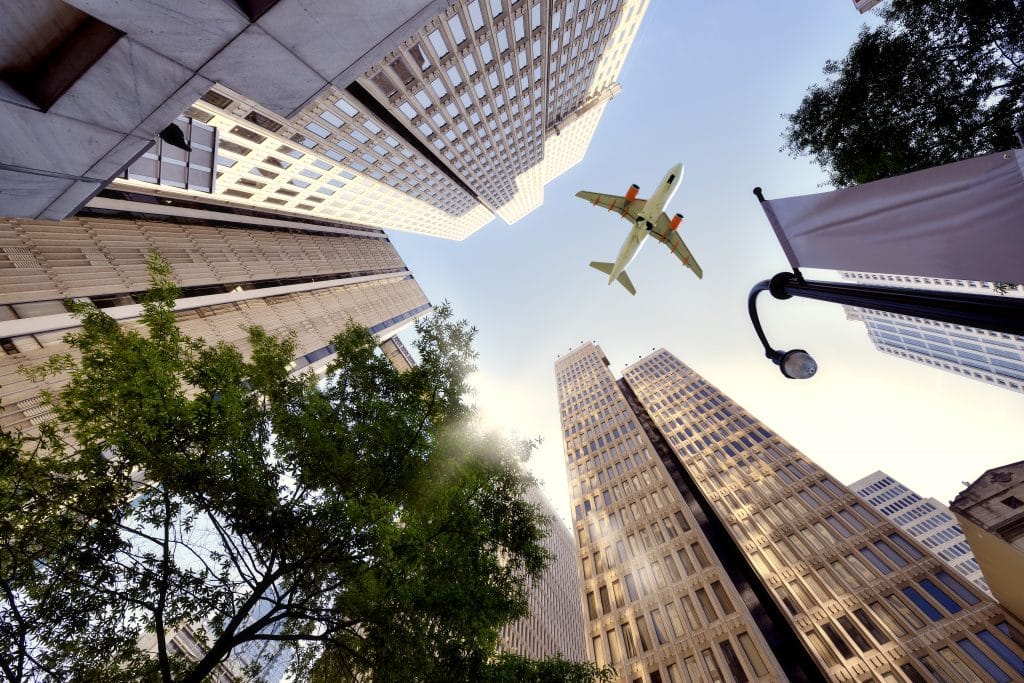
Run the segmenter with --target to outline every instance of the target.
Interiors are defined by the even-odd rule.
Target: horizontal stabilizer
[[[636,295],[636,290],[625,271],[623,271],[618,275],[617,281],[625,288],[629,291],[631,295]]]
[[[590,266],[606,274],[610,274],[615,264],[604,262],[594,262],[590,262]]]

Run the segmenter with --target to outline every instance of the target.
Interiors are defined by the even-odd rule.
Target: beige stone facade
[[[558,518],[557,514],[538,486],[530,489],[530,498],[551,520],[550,532],[543,544],[553,558],[541,579],[530,583],[528,599],[530,614],[505,628],[502,633],[500,649],[535,659],[560,655],[565,659],[576,661],[587,661],[587,654],[583,639],[583,623],[579,605],[579,579],[576,568],[574,543],[571,535]]]
[[[995,598],[1017,618],[1019,627],[1024,634],[1024,530],[1024,461],[987,471],[957,496],[950,506],[960,522],[978,562]]]
[[[850,681],[1019,680],[1024,674],[1024,664],[1006,612],[951,571],[893,525],[861,503],[855,495],[706,380],[662,349],[627,367],[616,381],[600,348],[588,342],[557,361],[556,372],[580,567],[588,649],[597,662],[614,664],[621,680],[646,682],[818,680]]]
[[[30,427],[47,418],[38,393],[44,388],[20,374],[19,366],[34,365],[67,348],[61,338],[77,325],[63,301],[87,298],[130,326],[141,312],[140,296],[148,287],[145,255],[155,249],[169,262],[182,292],[177,304],[179,325],[186,334],[245,347],[247,325],[260,325],[278,336],[294,332],[298,354],[292,369],[299,371],[324,365],[331,358],[330,339],[351,320],[370,327],[380,338],[387,338],[431,309],[428,301],[383,231],[299,222],[265,221],[255,215],[223,220],[213,212],[197,212],[188,218],[166,215],[96,213],[57,223],[7,218],[0,226],[0,336],[5,354],[0,355],[0,379],[5,410],[0,418],[4,427]]]

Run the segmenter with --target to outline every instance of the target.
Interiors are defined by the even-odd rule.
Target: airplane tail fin
[[[621,272],[617,277],[617,281],[635,297],[636,290],[628,276],[625,272]],[[590,266],[603,273],[610,275],[615,264],[604,262],[594,262],[590,262]]]

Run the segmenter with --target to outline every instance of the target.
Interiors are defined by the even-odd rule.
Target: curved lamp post
[[[798,272],[782,272],[753,286],[748,297],[748,311],[755,331],[765,350],[766,356],[779,366],[783,374],[788,378],[807,379],[815,374],[817,366],[812,357],[801,349],[785,352],[773,349],[768,342],[760,323],[756,308],[757,295],[767,290],[777,299],[786,299],[797,296],[871,309],[965,326],[1024,336],[1024,299],[952,292],[804,280]]]
[[[755,331],[765,351],[765,355],[777,365],[784,376],[793,379],[808,379],[817,372],[817,365],[812,356],[802,349],[783,351],[775,349],[768,342],[758,317],[756,306],[757,296],[763,291],[769,290],[775,298],[786,299],[792,296],[777,286],[774,290],[772,287],[780,275],[791,275],[788,273],[779,273],[771,281],[765,280],[758,283],[752,288],[748,297],[748,311]]]

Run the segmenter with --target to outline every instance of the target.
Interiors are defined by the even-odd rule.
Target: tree
[[[166,264],[152,257],[153,286],[145,301],[140,328],[123,327],[91,304],[73,304],[82,328],[66,338],[74,353],[55,356],[33,375],[68,373],[71,379],[50,398],[56,417],[36,436],[0,435],[0,673],[6,681],[159,679],[163,681],[201,681],[245,643],[279,642],[294,647],[293,668],[300,677],[330,669],[333,680],[469,680],[501,663],[495,656],[500,627],[526,613],[525,581],[540,574],[548,559],[541,545],[548,520],[523,497],[530,480],[520,467],[533,445],[472,430],[473,411],[465,402],[467,375],[473,370],[472,329],[444,304],[418,325],[421,366],[402,374],[392,369],[367,329],[352,324],[332,340],[338,353],[324,381],[312,375],[289,376],[294,344],[250,328],[250,353],[188,337],[176,327],[173,307],[177,292]],[[173,632],[185,625],[194,630],[205,652],[198,660],[185,658],[168,644]],[[597,677],[592,666],[563,663],[576,681]],[[156,656],[139,650],[139,637],[149,631],[156,635]]]
[[[828,172],[830,184],[838,187],[865,182],[1015,147],[1014,123],[1024,123],[1024,0],[956,0],[940,3],[911,0],[890,0],[882,12],[884,23],[876,28],[863,28],[844,59],[825,62],[826,83],[811,86],[796,111],[789,115],[784,148],[793,156],[810,155]]]

